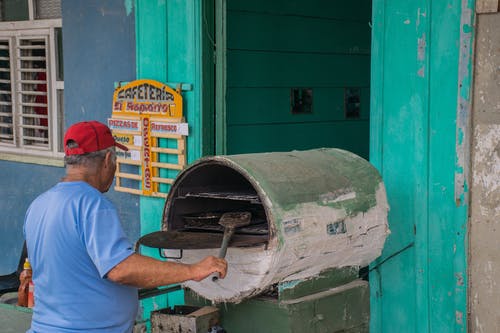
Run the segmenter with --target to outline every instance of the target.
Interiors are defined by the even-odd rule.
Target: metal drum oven
[[[211,301],[237,303],[270,289],[277,284],[312,279],[328,269],[366,266],[380,254],[389,231],[387,222],[388,206],[384,185],[378,172],[370,163],[355,154],[339,149],[314,149],[316,150],[206,157],[192,164],[177,177],[166,200],[163,216],[162,230],[142,237],[139,242],[148,246],[161,248],[163,253],[185,263],[195,262],[208,255],[217,256],[222,240],[224,228],[218,221],[225,212],[249,212],[251,217],[248,225],[236,229],[227,249],[228,273],[226,278],[217,280],[209,279],[199,282],[188,281],[185,285],[199,295]]]

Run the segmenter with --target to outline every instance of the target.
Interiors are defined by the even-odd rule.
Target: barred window
[[[60,1],[35,1],[31,0],[26,2],[28,9],[32,7],[28,14],[29,19],[10,22],[0,22],[0,152],[19,154],[27,154],[48,157],[62,157],[62,151],[63,102],[62,98],[64,86],[62,64]],[[2,21],[9,17],[19,18],[25,16],[18,11],[25,7],[17,6],[19,10],[13,12],[12,1],[0,1],[0,16]],[[42,13],[50,19],[40,19],[35,13]]]

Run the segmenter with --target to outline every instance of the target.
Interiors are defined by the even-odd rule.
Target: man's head
[[[66,180],[83,180],[88,182],[102,192],[106,192],[112,184],[116,167],[116,161],[115,146],[126,151],[128,148],[116,142],[109,128],[105,125],[96,121],[78,122],[67,129],[64,139],[65,161],[67,168]]]
[[[86,121],[77,123],[69,127],[64,137],[65,153],[66,156],[81,155],[94,152],[115,146],[127,152],[128,148],[116,142],[110,130],[106,125],[96,121]],[[68,143],[70,140],[76,143],[77,147],[69,148]]]

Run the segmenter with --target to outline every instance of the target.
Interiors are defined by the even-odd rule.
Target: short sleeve
[[[117,213],[114,208],[105,208],[96,210],[89,216],[87,221],[82,226],[83,236],[86,248],[89,255],[97,269],[101,277],[105,277],[110,270],[119,263],[134,253],[133,249],[124,232]]]

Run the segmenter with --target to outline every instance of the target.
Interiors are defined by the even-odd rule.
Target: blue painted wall
[[[42,192],[49,188],[55,183],[65,174],[62,168],[29,164],[4,161],[0,161],[0,169],[1,173],[0,182],[0,212],[2,212],[0,216],[0,275],[8,274],[16,270],[19,259],[22,249],[22,245],[24,240],[22,230],[25,212],[32,200]]]
[[[133,9],[125,0],[93,0],[79,1],[63,0],[62,4],[63,18],[63,37],[65,84],[65,121],[66,127],[75,122],[93,119],[105,122],[111,115],[112,98],[114,89],[114,82],[134,80],[136,75],[135,66],[135,18]],[[135,241],[139,236],[140,225],[139,216],[139,196],[116,192],[112,188],[108,195],[118,208],[125,229],[131,241]]]
[[[130,1],[118,0],[96,0],[78,1],[62,0],[65,90],[64,95],[65,118],[64,122],[66,127],[77,121],[94,119],[104,122],[110,116],[114,82],[135,80],[135,21],[134,12]],[[64,168],[14,162],[0,161],[0,212],[0,266],[0,274],[8,274],[16,269],[23,243],[22,227],[25,211],[33,199],[56,183],[64,174]],[[132,242],[139,237],[140,226],[139,215],[139,197],[111,190],[107,195],[117,206],[126,232]]]

